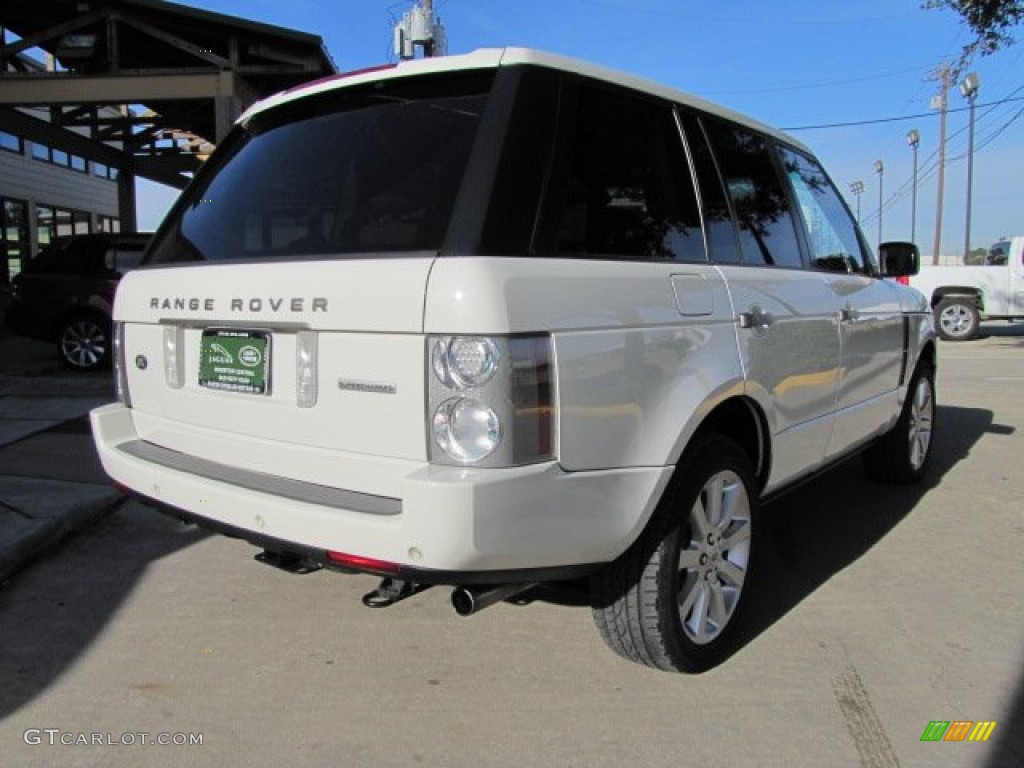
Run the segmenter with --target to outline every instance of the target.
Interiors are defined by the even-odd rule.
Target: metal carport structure
[[[236,117],[255,100],[306,81],[337,72],[320,36],[155,0],[5,0],[0,5],[0,129],[119,170],[118,206],[123,229],[135,229],[134,181],[137,176],[182,189],[207,153],[223,137]],[[43,50],[56,66],[40,68],[25,54]],[[47,119],[34,118],[26,108],[45,109]]]

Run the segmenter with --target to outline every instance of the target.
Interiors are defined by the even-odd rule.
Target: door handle
[[[860,318],[860,311],[849,306],[847,306],[839,310],[839,318],[840,322],[849,323],[856,323]]]
[[[773,316],[758,305],[753,305],[748,312],[740,313],[738,317],[740,327],[757,331],[763,331],[773,324],[775,320]]]

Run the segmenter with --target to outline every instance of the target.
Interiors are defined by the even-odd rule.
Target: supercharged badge
[[[375,394],[397,394],[397,385],[392,383],[382,382],[374,382],[345,379],[339,379],[338,384],[338,388],[343,391],[360,392]]]

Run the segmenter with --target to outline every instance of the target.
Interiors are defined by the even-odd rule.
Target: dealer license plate
[[[209,329],[203,331],[199,372],[199,385],[207,388],[226,391],[256,394],[269,394],[270,337],[269,332],[232,329]]]

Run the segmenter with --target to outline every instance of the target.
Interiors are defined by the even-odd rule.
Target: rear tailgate
[[[336,486],[345,472],[332,473],[336,452],[407,461],[425,461],[423,297],[432,258],[421,258],[182,266],[134,271],[122,281],[115,306],[115,320],[124,324],[124,357],[134,423],[141,440],[228,465]],[[299,405],[299,340],[315,348],[316,363],[310,380],[316,385],[315,404]],[[165,359],[180,360],[180,386],[175,387]],[[176,356],[166,350],[173,341],[181,346]]]

